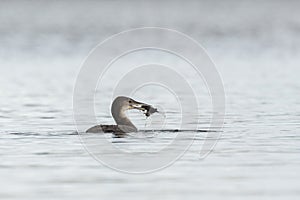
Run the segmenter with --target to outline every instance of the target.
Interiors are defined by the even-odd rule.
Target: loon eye
[[[132,100],[129,100],[129,103],[132,103]]]

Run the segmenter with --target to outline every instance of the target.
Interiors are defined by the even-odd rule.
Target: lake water
[[[300,5],[296,0],[288,3],[280,1],[192,1],[183,5],[179,1],[149,2],[134,1],[130,3],[119,1],[88,2],[84,4],[79,1],[43,2],[35,3],[2,1],[0,5],[0,141],[0,199],[107,199],[111,198],[132,199],[222,199],[298,199],[300,195],[300,91],[299,67],[300,45],[300,15],[298,11]],[[187,134],[185,140],[194,141],[191,147],[182,157],[169,167],[152,173],[136,175],[115,171],[103,165],[90,156],[83,146],[74,124],[72,102],[73,88],[82,62],[93,47],[110,35],[127,29],[143,26],[157,26],[175,29],[190,35],[202,44],[215,63],[224,83],[226,98],[226,115],[222,135],[212,152],[204,159],[199,159],[199,154],[205,133],[197,132],[195,138]],[[144,147],[138,142],[129,137],[113,139],[123,148],[130,146],[134,150]],[[209,127],[209,110],[205,104],[200,106],[202,113],[200,117],[202,127]],[[168,134],[164,132],[157,138],[162,143],[170,139]],[[102,119],[105,123],[113,122],[107,113]],[[142,128],[145,122],[144,118],[136,123]],[[169,100],[165,97],[160,99],[161,103]],[[112,153],[103,151],[104,156]],[[204,100],[207,94],[203,92]]]

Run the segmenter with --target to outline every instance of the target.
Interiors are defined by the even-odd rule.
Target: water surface
[[[67,1],[36,4],[6,1],[0,7],[1,39],[0,96],[0,152],[1,156],[0,169],[0,199],[100,199],[118,198],[127,199],[152,199],[156,198],[173,199],[225,199],[298,199],[300,195],[300,158],[300,117],[299,40],[299,2],[293,1],[288,4],[280,1],[266,1],[259,3],[255,1],[192,2],[182,5],[178,2],[143,2],[127,3],[119,1],[82,4],[78,1],[71,4]],[[110,35],[126,29],[140,26],[162,26],[172,28],[187,33],[203,44],[214,61],[223,79],[226,95],[226,117],[222,136],[209,156],[204,159],[199,159],[199,152],[204,136],[202,132],[196,133],[196,140],[187,153],[171,166],[155,173],[140,175],[133,175],[116,172],[102,165],[91,157],[83,147],[73,122],[72,99],[73,86],[82,61],[93,46]],[[208,107],[204,104],[200,106],[202,112],[202,126],[206,128],[209,115]],[[129,138],[115,138],[114,142],[125,147],[136,142]],[[103,119],[106,123],[113,122],[107,112]],[[162,143],[169,140],[168,135],[160,135]],[[144,119],[137,123],[143,129]],[[186,136],[186,140],[193,141],[193,137]],[[135,148],[144,148],[137,142]]]

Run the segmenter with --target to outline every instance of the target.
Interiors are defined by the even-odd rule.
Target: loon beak
[[[132,103],[130,105],[132,109],[135,109],[143,111],[146,116],[148,117],[152,114],[156,112],[158,112],[158,110],[150,105],[149,105],[145,103],[134,101],[132,101]]]

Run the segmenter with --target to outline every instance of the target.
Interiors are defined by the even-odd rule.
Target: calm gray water
[[[300,92],[299,66],[300,48],[300,15],[298,11],[300,4],[296,1],[285,2],[281,1],[193,1],[182,4],[178,1],[155,2],[133,1],[129,3],[121,1],[91,1],[84,4],[79,1],[43,2],[1,1],[0,6],[0,128],[0,199],[107,199],[111,198],[134,199],[242,199],[298,199],[300,195]],[[82,62],[88,53],[96,44],[112,34],[128,29],[143,26],[160,26],[176,29],[193,37],[203,45],[216,64],[223,80],[226,94],[226,116],[222,136],[211,154],[203,160],[199,159],[199,151],[202,133],[197,133],[197,139],[185,155],[171,166],[155,173],[140,175],[133,175],[117,172],[102,165],[96,161],[85,151],[77,134],[73,119],[72,100],[73,87]],[[201,105],[203,112],[201,125],[206,126],[208,113],[206,105]],[[129,138],[122,138],[122,145],[133,143]],[[110,118],[106,115],[105,122],[109,122]],[[161,136],[163,141],[168,137]],[[187,140],[194,139],[187,136]]]

